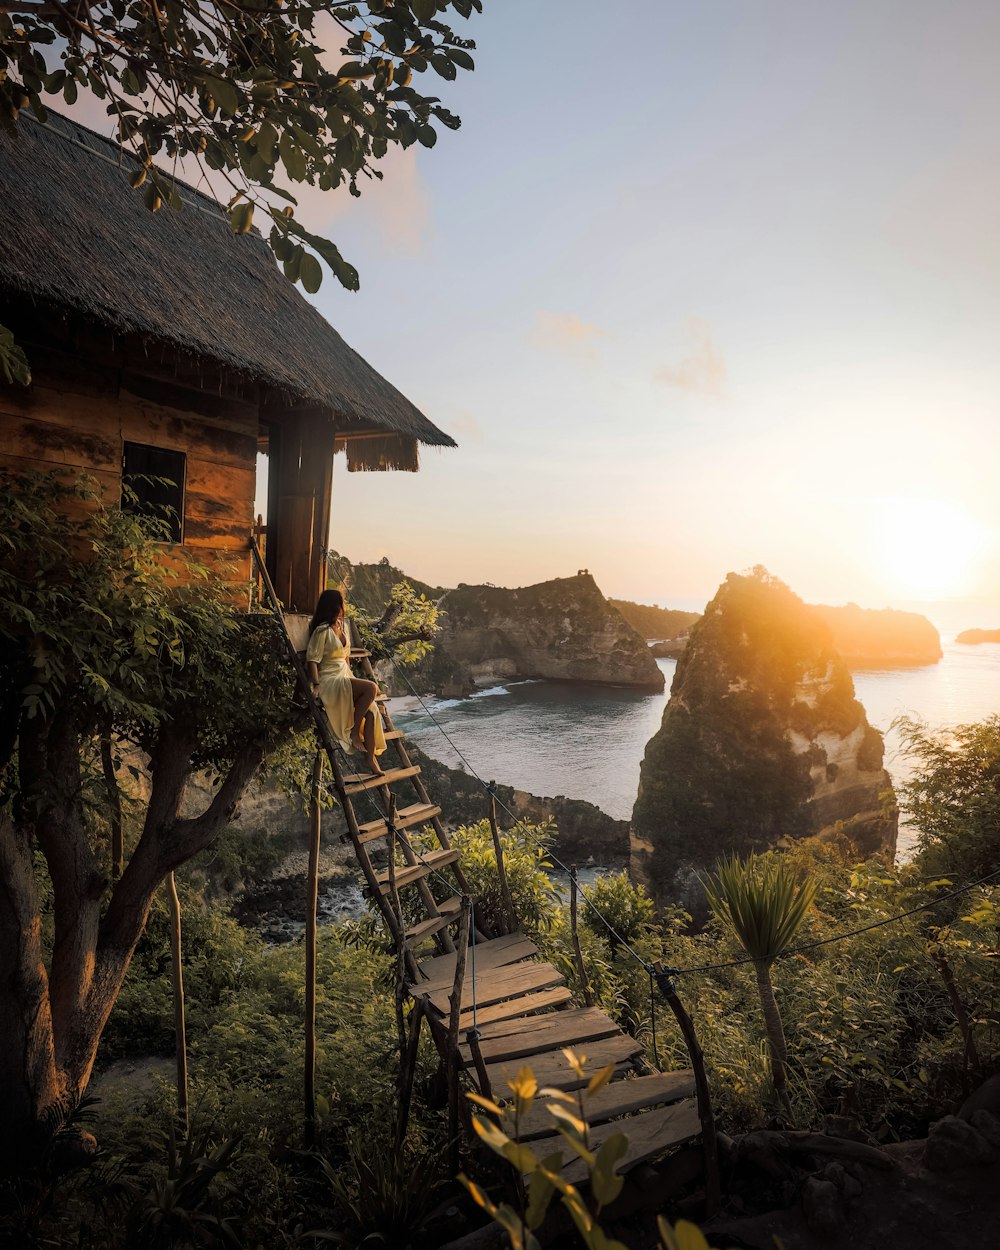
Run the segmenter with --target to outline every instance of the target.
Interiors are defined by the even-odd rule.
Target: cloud
[[[447,417],[442,421],[443,428],[456,439],[459,444],[472,445],[482,445],[485,441],[485,433],[479,421],[471,412],[461,412],[453,416]]]
[[[536,315],[535,327],[532,338],[533,343],[542,349],[569,352],[589,360],[597,359],[593,341],[606,333],[598,326],[583,321],[575,315],[540,311]]]
[[[666,385],[693,393],[719,397],[724,393],[727,381],[727,371],[724,358],[714,342],[709,324],[697,318],[690,318],[686,327],[686,335],[690,348],[688,354],[675,364],[658,368],[654,373],[654,379]]]

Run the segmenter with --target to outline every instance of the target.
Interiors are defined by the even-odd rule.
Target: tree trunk
[[[188,1131],[188,1080],[186,1042],[185,1006],[183,982],[181,909],[174,874],[170,872],[166,879],[170,918],[171,967],[175,1033],[176,1091],[178,1128],[185,1136]]]
[[[787,1049],[781,1017],[774,994],[770,973],[770,961],[756,960],[754,964],[760,1000],[771,1053],[772,1077],[775,1092],[786,1115],[791,1116],[791,1106],[786,1082]]]
[[[80,743],[68,720],[24,725],[19,739],[20,805],[13,818],[0,813],[0,1064],[0,1105],[4,1113],[4,1133],[0,1135],[0,1163],[12,1171],[33,1169],[86,1089],[100,1040],[146,922],[153,897],[168,872],[204,848],[231,817],[264,752],[261,743],[249,743],[241,750],[206,811],[192,820],[178,819],[180,796],[188,776],[197,739],[190,729],[164,728],[152,754],[152,793],[140,842],[108,897],[108,879],[93,859],[81,801]],[[44,855],[53,889],[55,938],[49,972],[42,959],[40,910],[33,862],[36,843]]]
[[[4,813],[0,812],[0,1037],[0,1102],[4,1107],[5,1130],[0,1136],[0,1173],[15,1172],[24,1160],[37,1157],[49,1138],[49,1126],[60,1122],[68,1109],[60,1074],[56,1068],[47,973],[43,962],[39,908],[30,837]]]

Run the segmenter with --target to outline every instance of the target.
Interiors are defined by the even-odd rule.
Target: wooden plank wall
[[[107,500],[118,500],[124,441],[131,441],[182,451],[187,455],[184,512],[183,544],[197,559],[235,585],[248,586],[250,573],[247,541],[253,521],[258,405],[250,399],[198,393],[128,367],[87,362],[32,345],[33,385],[28,389],[0,384],[0,463],[12,469],[50,471],[55,468],[85,471],[98,481]],[[164,557],[169,561],[174,545],[164,544]]]

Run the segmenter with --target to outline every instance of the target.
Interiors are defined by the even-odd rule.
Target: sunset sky
[[[487,14],[469,24],[479,46],[476,72],[439,88],[464,121],[458,134],[443,132],[436,148],[393,156],[383,181],[360,199],[310,209],[361,271],[362,293],[350,296],[328,279],[315,302],[351,343],[460,444],[459,451],[425,453],[420,475],[335,475],[333,546],[358,561],[384,556],[427,581],[519,585],[589,567],[606,593],[643,600],[705,600],[728,570],[764,563],[808,599],[882,603],[991,593],[1000,582],[1000,491],[998,487],[1000,340],[1000,7],[991,1],[879,0],[832,5],[826,0],[632,0],[598,8],[564,0],[487,2]]]

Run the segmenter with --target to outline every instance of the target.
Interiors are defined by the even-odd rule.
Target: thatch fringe
[[[419,469],[417,440],[401,435],[388,435],[354,440],[348,439],[345,445],[348,472],[394,470],[415,472]]]

